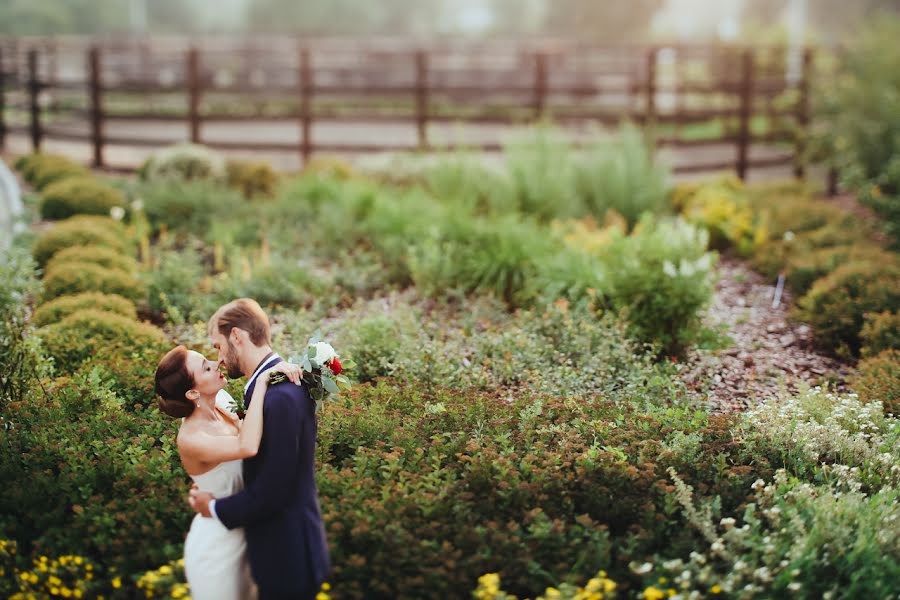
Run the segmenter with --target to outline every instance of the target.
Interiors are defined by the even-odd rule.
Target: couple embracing
[[[185,570],[194,600],[313,600],[329,571],[329,557],[314,478],[314,457],[317,429],[315,405],[303,380],[301,367],[284,361],[272,350],[268,317],[255,300],[239,299],[220,307],[208,322],[208,334],[219,355],[215,361],[179,345],[165,355],[156,370],[155,387],[162,412],[182,420],[176,441],[183,466],[194,482],[188,501],[197,514],[192,522],[184,547]],[[245,417],[242,422],[230,409],[230,397],[224,389],[227,380],[220,370],[223,365],[229,378],[248,377],[244,392]],[[270,385],[269,376],[278,371],[288,380]]]

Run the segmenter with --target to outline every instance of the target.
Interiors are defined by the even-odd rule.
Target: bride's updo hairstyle
[[[177,418],[182,418],[191,415],[196,405],[186,398],[185,394],[193,388],[194,382],[192,377],[187,368],[187,350],[185,346],[180,345],[167,353],[160,362],[157,368],[155,376],[155,391],[158,396],[158,405],[161,411],[170,416]]]

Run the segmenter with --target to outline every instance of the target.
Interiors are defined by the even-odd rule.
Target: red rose
[[[338,359],[334,358],[329,364],[329,366],[335,376],[339,375],[342,371],[342,367]]]

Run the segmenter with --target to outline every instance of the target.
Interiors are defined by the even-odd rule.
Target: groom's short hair
[[[208,333],[211,334],[217,331],[227,338],[230,334],[232,329],[236,327],[248,332],[251,341],[257,346],[271,345],[270,325],[268,317],[261,307],[255,300],[248,298],[241,298],[228,303],[218,309],[208,321]]]

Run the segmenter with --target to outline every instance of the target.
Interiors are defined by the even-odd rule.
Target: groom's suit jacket
[[[294,597],[313,597],[330,571],[328,551],[314,476],[314,456],[317,433],[315,402],[311,399],[305,383],[298,387],[288,381],[270,386],[265,395],[263,436],[257,456],[243,460],[245,490],[229,497],[216,500],[215,511],[220,521],[228,528],[245,527],[251,570],[262,594],[282,595]],[[253,379],[244,395],[245,407],[249,405],[256,384]],[[276,356],[266,363],[261,372],[283,360]]]

